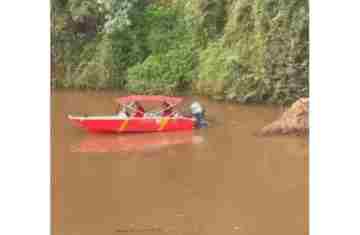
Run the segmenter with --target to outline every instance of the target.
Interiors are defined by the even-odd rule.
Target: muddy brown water
[[[186,132],[122,135],[90,134],[75,128],[67,121],[66,115],[84,113],[97,115],[113,113],[115,108],[112,99],[120,94],[116,92],[53,91],[51,100],[52,190],[52,235],[106,235],[139,234],[203,235],[235,234],[260,235],[300,235],[308,234],[308,141],[306,137],[282,137],[260,138],[252,134],[279,116],[280,108],[268,106],[246,106],[216,102],[203,98],[187,97],[185,105],[194,100],[200,101],[206,108],[211,120],[211,128]]]

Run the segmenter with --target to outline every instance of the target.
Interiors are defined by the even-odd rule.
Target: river
[[[52,215],[52,235],[120,235],[124,234],[141,235],[165,234],[178,235],[209,235],[232,234],[261,235],[308,235],[308,137],[273,137],[261,138],[254,135],[260,128],[279,117],[280,109],[274,106],[230,104],[212,101],[208,99],[187,97],[185,101],[185,106],[195,99],[205,106],[210,120],[210,128],[186,132],[117,135],[111,134],[90,134],[71,126],[65,115],[86,113],[97,115],[114,113],[115,106],[112,100],[120,93],[105,91],[88,92],[72,91],[53,91],[51,99]]]

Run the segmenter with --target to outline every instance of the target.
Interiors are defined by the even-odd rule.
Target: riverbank
[[[62,1],[52,2],[52,88],[101,89],[113,89],[124,90],[134,94],[162,94],[171,95],[184,92],[208,96],[216,99],[234,101],[242,103],[262,103],[289,104],[301,97],[308,96],[308,1],[300,0],[291,2],[250,0],[220,1],[205,0],[195,1],[124,1],[120,2],[102,1],[90,1],[87,5],[75,0],[70,2]]]

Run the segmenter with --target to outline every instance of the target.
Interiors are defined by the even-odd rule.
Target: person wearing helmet
[[[205,111],[200,104],[201,103],[195,102],[193,102],[190,107],[192,115],[196,118],[196,127],[199,128],[207,127],[208,125],[208,124],[205,119]]]

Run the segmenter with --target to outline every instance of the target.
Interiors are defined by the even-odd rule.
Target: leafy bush
[[[213,42],[215,43],[210,43],[208,47],[204,50],[200,52],[199,63],[199,79],[194,81],[194,87],[195,91],[201,94],[205,95],[209,95],[219,99],[223,99],[226,95],[225,90],[234,80],[238,79],[239,73],[239,67],[238,58],[235,52],[229,49],[223,48],[221,42]]]
[[[175,8],[168,8],[157,5],[143,6],[134,7],[130,14],[129,12],[128,19],[132,21],[131,26],[121,28],[121,30],[115,30],[111,33],[112,43],[113,69],[113,80],[119,80],[124,81],[120,84],[125,85],[125,78],[127,74],[127,70],[136,64],[141,63],[150,55],[153,57],[164,57],[156,55],[163,53],[167,53],[168,51],[178,47],[181,43],[187,39],[186,26],[179,16],[179,11]],[[149,61],[154,59],[148,58]]]
[[[146,43],[148,47],[152,54],[156,54],[165,53],[169,50],[175,48],[184,43],[188,43],[191,36],[179,7],[169,8],[156,5],[153,5],[146,8],[144,20],[145,22],[145,26],[148,30],[146,37]]]
[[[187,89],[195,75],[195,63],[196,55],[193,47],[190,45],[182,45],[181,47],[171,50],[167,53],[149,56],[143,63],[135,65],[128,70],[128,75],[126,89],[134,93],[153,94],[173,94],[177,91]]]
[[[157,5],[153,5],[146,8],[144,20],[147,30],[146,45],[151,54],[143,63],[139,63],[128,69],[127,80],[125,88],[132,92],[151,94],[172,94],[179,90],[183,90],[190,87],[191,82],[195,77],[195,70],[197,54],[191,36],[191,32],[183,18],[179,7],[169,8]]]
[[[197,92],[223,98],[233,99],[243,102],[259,102],[288,103],[302,96],[308,96],[308,6],[307,0],[283,1],[272,0],[268,1],[252,0],[235,0],[227,3],[226,10],[224,33],[220,40],[216,39],[216,44],[210,43],[200,54],[199,79],[194,86]],[[203,7],[199,4],[197,11],[201,19],[207,16],[212,8]],[[231,66],[231,58],[235,58],[235,64],[239,68],[236,76],[232,75],[236,69]],[[201,2],[211,2],[205,0]]]

